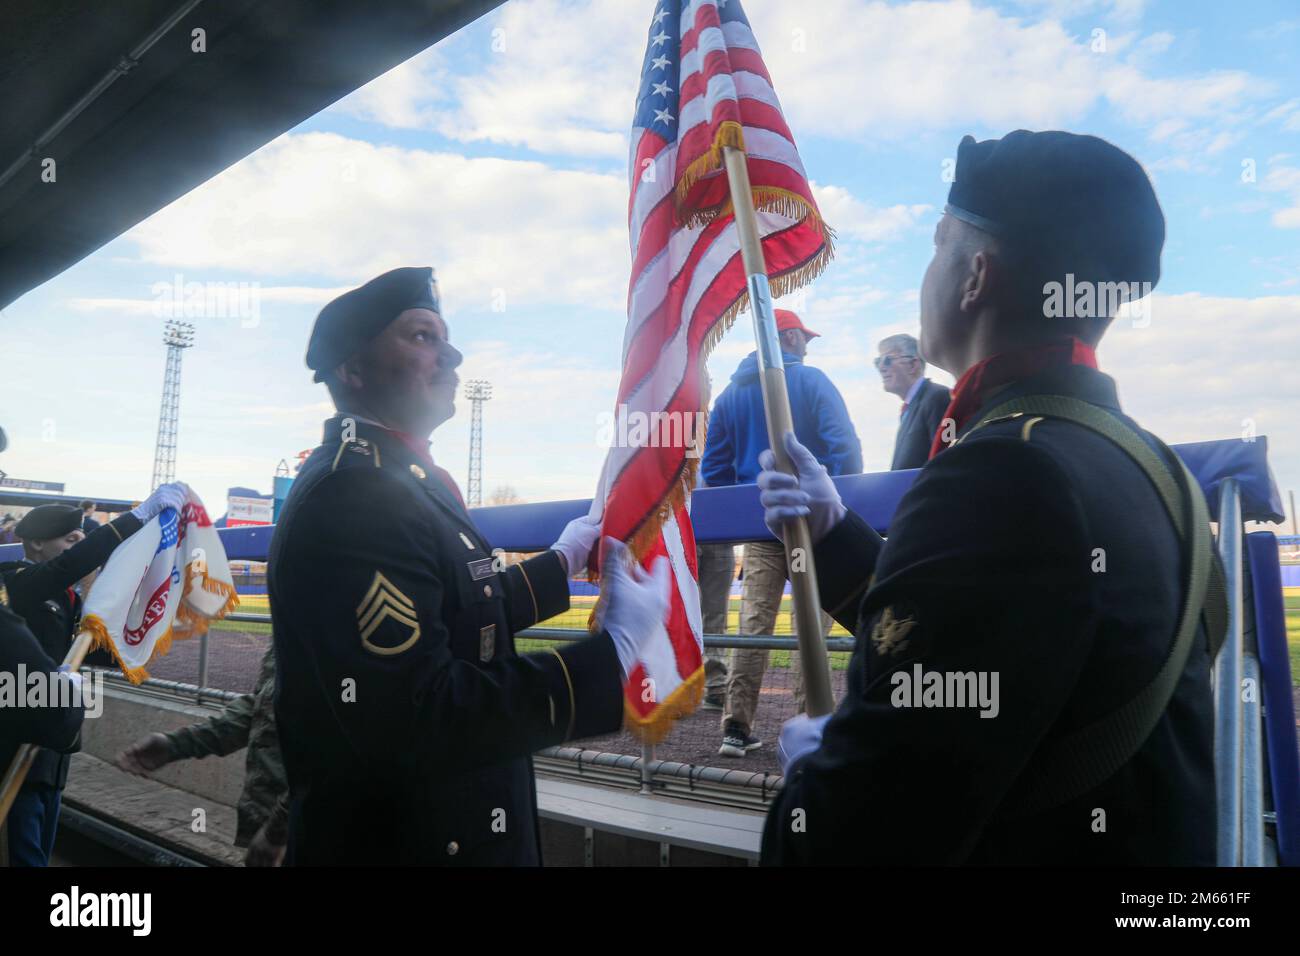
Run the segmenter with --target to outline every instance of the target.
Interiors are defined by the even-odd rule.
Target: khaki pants
[[[733,545],[699,544],[697,548],[697,563],[703,630],[705,634],[727,634],[730,587],[735,574],[735,558]],[[704,655],[706,694],[720,697],[725,696],[728,672],[725,649],[706,649]]]
[[[783,544],[779,542],[757,542],[745,545],[743,561],[743,586],[739,628],[739,634],[769,635],[773,634],[787,576],[787,570]],[[768,650],[736,648],[733,652],[722,726],[733,721],[751,731],[769,655]],[[805,702],[803,678],[798,652],[791,655],[794,690],[795,714],[803,711]],[[828,633],[832,625],[831,617],[822,611],[822,637]]]

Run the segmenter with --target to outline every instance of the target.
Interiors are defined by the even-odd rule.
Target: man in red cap
[[[775,311],[795,433],[831,475],[855,474],[862,471],[861,447],[841,395],[824,372],[803,364],[810,340],[816,337],[791,310]],[[756,353],[751,353],[741,364],[711,412],[701,474],[708,487],[754,483],[760,471],[758,455],[769,446]],[[783,595],[787,572],[783,546],[779,540],[771,539],[745,545],[739,635],[772,635]],[[736,648],[729,671],[723,717],[723,740],[718,754],[740,758],[762,745],[752,728],[769,653],[765,650]],[[803,682],[796,655],[792,655],[795,710],[803,709]],[[830,629],[830,617],[823,614],[823,635]]]

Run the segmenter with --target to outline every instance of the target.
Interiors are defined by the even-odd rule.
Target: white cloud
[[[171,285],[165,290],[160,290],[160,296],[152,298],[100,297],[73,297],[67,300],[67,306],[74,311],[91,313],[110,312],[125,316],[137,316],[166,317],[172,314],[173,303],[178,300],[184,306],[184,292],[178,297],[173,295]],[[349,286],[321,287],[293,286],[262,286],[258,283],[253,283],[255,294],[261,301],[288,304],[322,305],[348,290]],[[192,274],[176,276],[172,281],[178,283],[183,290],[185,284],[194,282],[221,281],[216,279],[208,280]],[[159,282],[169,283],[166,278]]]
[[[412,129],[431,128],[437,121],[436,107],[446,102],[448,76],[441,47],[432,47],[401,64],[350,94],[331,107],[331,111],[340,112],[396,129]]]
[[[1284,131],[1300,131],[1300,98],[1295,98],[1280,104],[1267,112],[1262,118],[1262,122],[1278,122]]]
[[[1272,222],[1276,227],[1285,229],[1300,228],[1300,167],[1290,165],[1287,161],[1290,157],[1284,154],[1270,158],[1268,165],[1268,169],[1260,183],[1261,188],[1268,192],[1283,194],[1285,205],[1273,213]]]
[[[330,133],[286,134],[142,223],[125,236],[137,244],[143,261],[165,267],[156,278],[170,290],[176,282],[219,281],[229,275],[321,275],[341,285],[256,287],[262,301],[319,305],[355,283],[400,264],[433,263],[438,269],[440,286],[451,309],[489,308],[503,295],[501,304],[539,299],[623,312],[630,265],[626,229],[626,183],[622,176],[552,168],[538,162],[464,156],[375,145]],[[874,206],[857,198],[844,186],[817,186],[816,195],[826,219],[845,239],[878,244],[903,238],[932,208],[925,205]],[[115,309],[126,315],[157,314],[155,299],[77,298],[72,307],[82,311]]]
[[[875,143],[944,127],[1002,132],[1014,128],[1057,128],[1082,123],[1098,106],[1116,110],[1128,121],[1184,154],[1223,149],[1238,137],[1228,129],[1246,120],[1251,104],[1271,94],[1271,85],[1240,71],[1221,70],[1156,77],[1146,68],[1176,41],[1169,32],[1131,33],[1144,8],[1144,0],[1094,0],[1088,3],[1022,0],[1032,19],[1016,17],[964,0],[926,0],[890,5],[868,0],[818,0],[816,4],[752,3],[748,12],[795,136],[813,134]],[[437,49],[418,56],[339,103],[337,109],[402,128],[430,128],[463,142],[488,141],[550,153],[623,160],[648,20],[645,9],[621,0],[513,0],[498,12],[490,51],[460,51],[467,62],[453,72]],[[1081,35],[1063,25],[1086,14],[1131,30],[1106,37],[1107,52],[1093,52],[1091,29]],[[562,30],[557,24],[577,22],[585,28]],[[1179,123],[1179,135],[1171,139],[1170,122]]]
[[[1140,19],[1144,12],[1147,0],[1014,0],[1017,6],[1039,16],[1055,19],[1064,19],[1102,16],[1123,23],[1130,23]]]
[[[432,129],[461,142],[489,141],[554,154],[597,156],[624,161],[627,153],[627,136],[650,19],[647,7],[618,0],[577,4],[555,0],[514,0],[499,10],[487,50],[472,51],[482,55],[483,68],[465,74],[448,71],[438,51],[421,54],[341,101],[337,109],[393,126]]]
[[[128,232],[145,261],[180,270],[220,271],[245,275],[317,275],[347,283],[360,281],[401,264],[435,263],[441,288],[449,303],[487,308],[499,294],[516,301],[544,295],[553,301],[622,309],[629,266],[626,233],[626,184],[620,176],[554,169],[535,162],[482,158],[378,146],[325,132],[283,136]]]
[[[1295,356],[1300,355],[1300,295],[1241,298],[1211,296],[1195,293],[1152,296],[1150,322],[1146,328],[1135,328],[1132,322],[1118,318],[1099,350],[1101,369],[1117,378],[1124,407],[1135,419],[1170,443],[1239,438],[1248,424],[1271,438],[1270,457],[1276,475],[1286,488],[1300,480],[1300,431],[1296,426],[1295,409],[1300,402],[1300,386],[1294,375]]]
[[[812,183],[814,197],[825,220],[830,223],[840,237],[867,242],[877,242],[900,238],[906,232],[916,226],[920,218],[932,212],[934,207],[927,205],[896,205],[884,208],[873,206],[854,197],[849,190],[838,186]]]

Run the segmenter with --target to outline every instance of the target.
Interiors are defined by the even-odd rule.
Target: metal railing
[[[725,649],[738,647],[759,650],[798,650],[798,639],[770,635],[707,634],[702,637],[705,648]],[[555,628],[533,627],[514,634],[515,639],[526,639],[560,641],[578,641],[590,636],[588,632],[572,628]],[[226,616],[223,621],[264,624],[270,624],[272,619],[269,615],[234,612]],[[853,652],[855,645],[854,638],[826,638],[828,652]],[[206,666],[207,644],[201,646],[201,666]]]
[[[1217,861],[1220,866],[1258,866],[1276,862],[1263,833],[1270,816],[1265,804],[1260,667],[1253,631],[1246,628],[1244,547],[1241,488],[1237,480],[1228,477],[1219,485],[1217,549],[1225,570],[1228,605],[1228,631],[1213,668],[1214,706],[1214,750],[1217,804]],[[539,769],[555,774],[736,805],[738,793],[751,795],[739,801],[761,808],[782,782],[778,774],[721,769],[654,758],[653,748],[644,747],[640,756],[599,752],[561,745],[538,753]],[[200,644],[198,685],[152,680],[144,682],[162,693],[193,697],[195,701],[226,699],[234,694],[207,687],[209,646],[206,634]],[[708,634],[703,637],[706,649],[742,648],[797,652],[796,638],[765,635]],[[549,641],[575,641],[588,635],[579,628],[534,627],[518,633],[516,638]],[[270,615],[234,612],[225,621],[269,626]],[[827,638],[829,652],[851,652],[856,644],[852,638]]]
[[[1217,804],[1217,865],[1222,866],[1266,866],[1265,816],[1263,775],[1260,665],[1252,631],[1249,641],[1245,628],[1244,545],[1240,487],[1235,478],[1222,481],[1219,496],[1217,548],[1225,571],[1228,612],[1228,631],[1213,668],[1215,728],[1214,750]]]

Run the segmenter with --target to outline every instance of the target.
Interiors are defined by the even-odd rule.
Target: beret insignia
[[[906,648],[910,640],[910,634],[917,622],[915,614],[909,608],[902,606],[889,606],[883,610],[872,631],[871,640],[877,654],[881,656],[892,656],[902,653]]]

